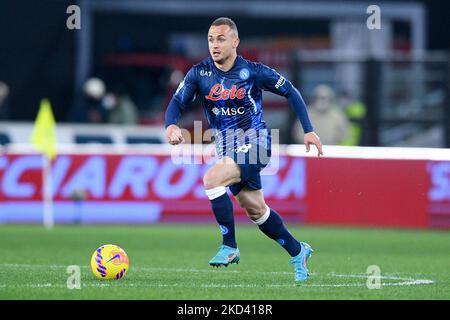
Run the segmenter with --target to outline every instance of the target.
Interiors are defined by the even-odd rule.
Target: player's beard
[[[225,65],[228,60],[231,59],[232,54],[228,54],[227,56],[223,55],[222,58],[218,59],[219,60],[214,60],[214,59],[213,57],[214,62],[218,64],[219,65]]]
[[[222,65],[226,62],[228,57],[223,57],[222,55],[222,57],[218,59],[214,59],[214,55],[213,58],[214,62],[220,65]]]

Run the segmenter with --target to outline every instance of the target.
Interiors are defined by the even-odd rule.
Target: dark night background
[[[29,1],[0,0],[0,80],[6,82],[10,87],[10,120],[27,121],[34,119],[40,99],[44,96],[49,97],[54,107],[56,121],[67,121],[74,94],[75,43],[76,30],[67,30],[66,25],[66,8],[77,1],[51,0]],[[126,24],[135,42],[135,50],[139,52],[139,39],[145,39],[145,49],[155,52],[166,52],[168,34],[175,31],[191,30],[206,31],[209,24],[215,17],[203,16],[193,19],[171,16],[128,15],[124,16],[99,14],[94,25],[94,72],[98,70],[109,51],[114,49],[106,45],[112,42],[105,38],[99,39],[98,33],[112,37],[121,35],[120,26]],[[450,25],[449,11],[450,5],[448,1],[414,1],[425,4],[427,12],[427,50],[450,50],[450,38],[448,32]],[[261,20],[233,17],[237,23],[242,37],[260,34],[262,30],[279,34],[276,19]],[[327,23],[306,21],[296,21],[296,28],[301,27],[305,35],[313,35],[327,31]],[[381,5],[386,2],[407,2],[403,1],[373,1],[373,4]],[[408,29],[399,24],[400,32],[408,32]],[[153,27],[147,29],[141,27],[143,23]],[[262,27],[270,22],[270,28]]]

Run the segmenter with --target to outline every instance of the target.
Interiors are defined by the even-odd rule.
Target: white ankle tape
[[[255,224],[260,225],[262,224],[269,218],[270,214],[270,209],[266,204],[266,212],[258,219],[253,221]]]
[[[209,199],[209,200],[213,200],[217,198],[226,193],[226,187],[222,186],[218,187],[210,189],[206,189],[205,192]]]

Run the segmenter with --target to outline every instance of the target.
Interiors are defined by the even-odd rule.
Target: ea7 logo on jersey
[[[206,76],[210,77],[212,73],[211,71],[206,71],[202,69],[200,72],[200,76]]]
[[[286,79],[282,76],[281,75],[277,82],[275,86],[276,89],[278,89],[285,83]]]

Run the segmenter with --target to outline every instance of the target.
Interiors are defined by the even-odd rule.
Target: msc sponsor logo
[[[246,89],[243,87],[237,89],[236,85],[233,85],[231,89],[228,89],[221,85],[223,84],[215,84],[211,89],[209,93],[205,98],[205,99],[213,101],[225,100],[234,99],[244,99],[246,93]]]
[[[234,108],[227,108],[223,107],[219,108],[215,107],[212,110],[212,111],[217,117],[217,115],[232,116],[237,115],[241,115],[245,113],[245,111],[244,107]]]

